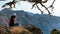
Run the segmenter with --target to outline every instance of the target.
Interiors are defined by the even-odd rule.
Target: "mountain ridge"
[[[24,10],[18,11],[19,12],[11,10],[11,9],[7,10],[8,8],[7,9],[5,8],[5,9],[3,9],[3,11],[0,12],[0,14],[1,14],[0,17],[6,16],[4,18],[7,18],[3,20],[9,20],[11,16],[13,13],[16,13],[17,14],[17,21],[20,25],[22,25],[24,28],[26,25],[31,24],[40,28],[44,32],[44,34],[49,34],[51,30],[54,28],[59,29],[60,30],[60,27],[59,27],[60,25],[57,25],[60,24],[60,17],[54,16],[52,15],[49,17],[49,15],[48,14],[33,14],[33,13],[26,12]],[[5,13],[6,15],[4,15]],[[2,14],[3,16],[1,16]],[[6,10],[5,10],[6,9]],[[11,11],[10,10],[11,10]]]

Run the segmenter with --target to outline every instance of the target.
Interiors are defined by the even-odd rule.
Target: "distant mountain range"
[[[38,27],[42,30],[44,34],[49,34],[52,29],[55,28],[59,30],[60,30],[60,17],[55,16],[51,15],[50,18],[48,14],[35,14],[28,12],[22,11],[24,10],[20,10],[16,11],[18,10],[14,11],[10,9],[6,8],[1,11],[0,12],[0,26],[8,26],[8,22],[10,18],[10,16],[14,13],[18,14],[17,15],[17,21],[20,25],[24,27],[29,24],[32,24]]]

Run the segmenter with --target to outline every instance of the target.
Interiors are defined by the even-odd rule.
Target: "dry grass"
[[[0,27],[0,34],[33,34],[31,32],[21,27],[17,26],[15,27]]]

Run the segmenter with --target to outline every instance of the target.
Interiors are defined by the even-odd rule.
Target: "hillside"
[[[4,9],[0,12],[0,26],[5,26],[5,25],[8,26],[8,20],[9,20],[11,15],[14,13],[18,14],[17,15],[17,21],[20,25],[20,26],[24,27],[29,24],[33,24],[35,26],[39,27],[44,33],[45,34],[49,34],[52,29],[55,28],[59,30],[60,30],[60,17],[51,15],[50,18],[48,14],[35,14],[28,12],[26,12],[22,10],[14,11],[10,9],[6,8]],[[3,25],[1,25],[1,24],[2,24]]]
[[[15,26],[17,27],[0,27],[0,34],[31,34],[33,33],[19,26]]]

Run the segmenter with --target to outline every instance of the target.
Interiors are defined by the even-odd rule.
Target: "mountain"
[[[3,9],[1,12],[0,10],[0,25],[2,26],[1,24],[3,24],[3,27],[5,25],[7,24],[8,27],[8,20],[9,20],[11,15],[14,13],[18,14],[17,15],[17,21],[20,25],[24,27],[29,24],[33,24],[33,25],[38,27],[42,30],[44,34],[49,34],[52,29],[55,28],[59,30],[60,30],[60,17],[51,15],[50,17],[48,14],[35,14],[28,12],[23,11],[25,10],[18,10],[14,11],[10,9],[7,8]],[[3,20],[2,21],[2,19],[3,19]]]

